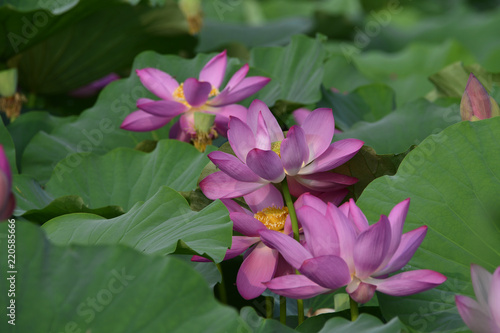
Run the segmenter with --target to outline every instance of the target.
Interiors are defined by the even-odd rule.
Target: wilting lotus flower
[[[424,226],[401,235],[409,204],[409,198],[394,207],[388,217],[382,215],[378,222],[370,226],[365,216],[352,200],[338,208],[331,204],[327,205],[318,200],[313,201],[297,210],[297,214],[304,230],[305,246],[291,238],[270,230],[259,231],[262,240],[269,246],[278,250],[291,265],[300,271],[303,275],[289,275],[276,278],[264,284],[273,292],[290,298],[306,298],[333,291],[341,286],[347,286],[346,290],[354,300],[360,303],[367,303],[376,291],[395,296],[409,295],[430,289],[444,282],[447,278],[439,273],[429,270],[419,270],[403,272],[390,277],[387,275],[400,269],[408,263],[425,236],[428,227]]]
[[[200,184],[203,193],[210,199],[227,198],[234,198],[248,194],[270,183],[280,183],[286,178],[291,194],[297,197],[303,193],[308,192],[314,194],[326,192],[334,193],[356,182],[356,178],[334,173],[328,171],[344,163],[357,153],[364,143],[356,139],[346,139],[331,143],[334,132],[334,120],[331,109],[317,109],[310,113],[301,126],[292,126],[288,132],[286,139],[278,123],[266,105],[260,101],[256,100],[250,105],[247,115],[247,123],[232,117],[229,124],[228,137],[229,142],[236,156],[218,151],[210,153],[209,157],[216,166],[221,170],[206,177]]]
[[[465,296],[457,295],[455,299],[458,310],[463,320],[470,329],[475,333],[493,333],[500,332],[500,267],[498,267],[492,275],[487,270],[480,266],[471,264],[471,272],[472,282],[477,301]]]
[[[274,277],[289,273],[293,270],[279,254],[277,250],[271,249],[262,243],[258,234],[260,230],[268,229],[288,235],[292,232],[292,229],[287,207],[284,207],[282,194],[273,185],[269,184],[245,197],[246,202],[252,211],[244,209],[232,200],[222,200],[230,212],[230,217],[233,222],[233,229],[245,236],[233,236],[231,248],[226,253],[224,260],[231,259],[245,252],[249,247],[254,246],[246,256],[238,272],[236,284],[239,292],[245,299],[251,299],[260,296],[267,287],[261,283],[268,281]],[[192,261],[209,261],[202,257],[194,256]]]
[[[0,73],[0,110],[6,113],[7,118],[9,118],[11,122],[15,120],[20,114],[23,104],[27,101],[25,96],[17,91],[18,77],[18,73],[17,68],[9,68],[11,69],[1,70]]]
[[[188,23],[189,29],[189,33],[193,35],[197,34],[201,30],[203,19],[203,14],[201,0],[178,0],[179,9],[180,8]]]
[[[461,101],[460,109],[462,120],[466,120],[475,121],[489,118],[500,115],[500,110],[498,105],[494,99],[488,95],[488,93],[484,87],[475,76],[471,72]]]
[[[15,199],[14,195],[11,191],[12,183],[12,176],[10,166],[4,151],[3,146],[0,145],[0,221],[9,218],[12,214],[15,207]]]
[[[150,131],[163,127],[175,117],[181,115],[179,124],[174,129],[175,133],[170,136],[181,136],[179,130],[190,136],[194,140],[208,140],[207,144],[211,143],[210,138],[216,131],[225,136],[230,115],[240,116],[247,111],[244,107],[234,104],[253,94],[265,86],[271,79],[259,76],[251,77],[245,77],[249,69],[248,63],[239,69],[231,78],[223,90],[219,93],[219,88],[225,75],[227,61],[226,50],[210,60],[200,72],[199,79],[189,78],[180,84],[168,74],[155,68],[148,68],[137,70],[137,74],[145,87],[162,100],[156,101],[142,97],[137,102],[138,110],[128,115],[122,123],[121,128],[133,131]],[[208,133],[197,133],[195,113],[201,113],[215,114],[215,128]]]

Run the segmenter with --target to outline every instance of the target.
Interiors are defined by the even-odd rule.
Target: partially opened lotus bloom
[[[163,127],[175,117],[181,115],[179,122],[173,126],[170,133],[170,137],[186,141],[192,140],[194,144],[202,147],[211,143],[212,138],[218,134],[226,135],[229,116],[233,116],[245,119],[246,115],[246,108],[235,103],[248,97],[263,88],[271,79],[259,76],[245,77],[249,69],[248,63],[240,68],[231,78],[222,91],[219,90],[225,75],[227,64],[226,50],[213,58],[203,67],[198,78],[189,78],[180,84],[170,75],[156,68],[146,68],[137,70],[137,74],[145,87],[162,100],[157,101],[143,97],[137,101],[138,110],[128,115],[122,123],[121,128],[132,131],[151,131]]]
[[[498,267],[492,275],[485,269],[479,265],[471,264],[471,275],[473,288],[476,296],[477,301],[466,296],[456,295],[455,299],[458,310],[463,320],[470,329],[475,333],[493,333],[500,332],[500,267]]]
[[[500,109],[496,101],[491,97],[489,95],[487,91],[477,78],[471,73],[467,82],[465,90],[461,100],[460,109],[462,120],[467,120],[474,121],[486,119],[500,115]]]
[[[305,244],[300,243],[280,233],[270,230],[263,230],[259,232],[264,243],[270,247],[277,249],[290,264],[303,275],[293,274],[276,278],[264,284],[272,291],[280,295],[293,298],[309,298],[319,294],[331,292],[346,285],[346,290],[357,303],[366,303],[371,299],[376,291],[395,296],[410,295],[436,287],[445,281],[446,277],[437,272],[424,269],[404,272],[388,277],[407,264],[425,237],[427,227],[423,226],[402,235],[403,224],[410,204],[408,199],[396,205],[387,217],[382,215],[377,223],[370,225],[364,215],[351,198],[351,201],[339,207],[319,201],[308,200],[309,204],[298,209],[297,214],[304,230]]]
[[[345,139],[332,143],[335,127],[333,115],[331,109],[321,108],[315,110],[308,115],[301,126],[292,126],[285,137],[277,121],[265,103],[255,100],[249,107],[246,122],[232,116],[229,123],[228,140],[236,156],[218,151],[210,153],[209,158],[221,170],[206,177],[200,184],[203,193],[210,199],[233,198],[248,194],[270,183],[280,183],[286,178],[291,194],[297,197],[306,192],[317,194],[329,192],[335,193],[355,183],[358,179],[329,171],[346,162],[359,151],[364,142],[356,139]]]
[[[3,146],[0,145],[0,221],[7,219],[11,216],[15,207],[15,199],[14,195],[11,191],[12,185],[12,176],[10,166],[4,151]]]

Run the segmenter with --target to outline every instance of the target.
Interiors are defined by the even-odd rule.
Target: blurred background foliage
[[[461,61],[466,65],[479,64],[489,73],[500,72],[500,38],[500,13],[498,0],[448,0],[444,1],[378,0],[179,0],[113,0],[104,2],[95,0],[0,1],[0,18],[4,23],[0,28],[3,37],[0,41],[0,68],[18,68],[18,89],[28,98],[22,110],[43,109],[60,116],[78,114],[95,103],[96,96],[76,98],[69,93],[113,72],[124,78],[129,75],[134,57],[145,49],[189,58],[200,52],[208,53],[227,49],[230,56],[249,62],[251,48],[266,46],[283,46],[289,43],[293,35],[304,34],[314,37],[318,34],[326,36],[324,46],[327,51],[323,59],[323,86],[342,92],[350,92],[363,85],[382,82],[396,90],[396,104],[402,104],[431,92],[433,86],[428,77],[454,62]]]

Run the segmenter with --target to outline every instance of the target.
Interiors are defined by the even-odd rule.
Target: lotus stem
[[[282,185],[282,189],[286,204],[289,214],[291,220],[294,239],[300,243],[300,237],[297,216],[295,210],[294,205],[288,186],[286,178],[285,178],[281,185]],[[302,299],[297,299],[298,323],[299,326],[304,320],[304,307]],[[295,274],[300,274],[297,270]]]
[[[217,267],[221,275],[221,280],[219,284],[218,285],[218,292],[220,301],[224,304],[227,305],[227,295],[225,285],[222,268],[220,264],[216,264]]]
[[[266,312],[266,318],[273,318],[274,298],[271,296],[265,296]]]
[[[294,206],[290,192],[288,186],[286,178],[285,179],[281,184],[282,186],[282,191],[285,199],[286,205],[288,209],[292,225],[294,239],[299,242],[300,242],[300,238],[298,224],[297,216],[295,211]]]
[[[350,307],[351,317],[351,321],[355,321],[357,318],[359,314],[359,311],[357,302],[355,301],[350,297]]]
[[[286,297],[282,296],[279,297],[280,303],[280,322],[284,325],[286,325]]]

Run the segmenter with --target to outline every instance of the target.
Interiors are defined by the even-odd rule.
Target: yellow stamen
[[[191,138],[191,140],[196,149],[197,149],[201,152],[205,152],[207,145],[211,145],[213,139],[218,137],[218,135],[214,128],[210,129],[210,133],[200,132],[197,131],[194,137]]]
[[[288,215],[288,208],[286,207],[278,208],[273,206],[264,209],[258,213],[254,214],[254,218],[262,222],[268,229],[278,231],[282,231],[284,228],[286,219]]]
[[[273,142],[271,145],[271,150],[273,151],[281,158],[280,152],[281,142],[282,141],[276,141],[278,142]]]
[[[176,101],[177,101],[185,105],[190,108],[191,108],[191,105],[186,101],[183,88],[183,83],[181,83],[176,89],[173,93],[172,95]]]
[[[212,90],[210,92],[209,97],[212,97],[216,96],[220,93],[218,89],[216,87],[212,86]]]

